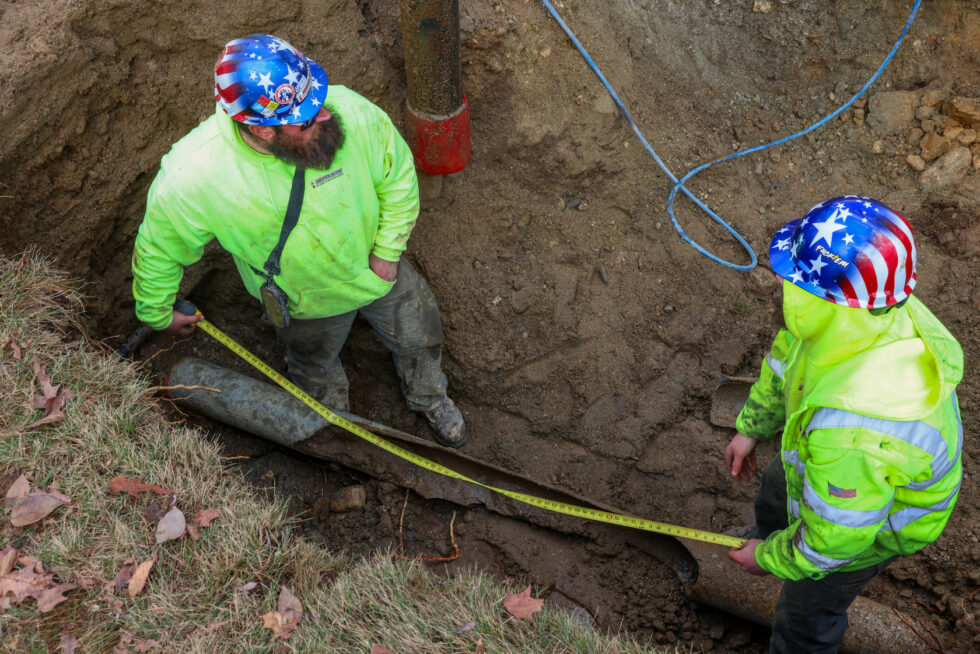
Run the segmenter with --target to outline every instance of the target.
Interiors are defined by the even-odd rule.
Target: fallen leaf
[[[185,527],[188,534],[194,542],[200,539],[200,533],[197,527],[193,524],[188,523]]]
[[[107,583],[104,587],[105,592],[112,594],[118,594],[121,589],[128,584],[136,568],[135,562],[131,560],[125,563],[112,582]]]
[[[43,367],[39,362],[35,361],[32,366],[36,376],[42,387],[43,397],[52,399],[57,395],[58,387],[51,385],[49,378]]]
[[[58,392],[59,386],[52,386],[49,379],[42,365],[35,361],[32,366],[42,388],[43,395],[35,395],[33,407],[46,410],[44,417],[28,426],[30,428],[66,419],[67,415],[61,411],[62,407],[75,396],[69,391]]]
[[[463,625],[458,626],[454,629],[456,634],[461,634],[474,628],[476,625],[475,621],[471,621]]]
[[[212,521],[221,514],[221,509],[207,509],[205,510],[198,511],[194,518],[193,522],[196,527],[206,528],[210,526],[211,521]]]
[[[150,525],[156,525],[163,517],[167,512],[166,506],[155,502],[150,504],[143,510],[142,515],[143,519]]]
[[[47,493],[41,493],[23,498],[17,501],[11,512],[11,524],[18,527],[26,526],[42,520],[58,507],[66,503],[64,499]]]
[[[186,527],[186,522],[183,513],[174,506],[159,522],[156,531],[156,541],[158,544],[179,538],[185,533]]]
[[[485,648],[482,637],[478,639],[478,642],[475,650],[475,654],[482,654],[485,652]]]
[[[27,496],[30,491],[30,484],[25,475],[20,475],[11,485],[8,489],[5,495],[5,499],[14,500]]]
[[[63,593],[78,587],[72,583],[67,583],[51,587],[45,590],[37,597],[38,613],[45,613],[50,611],[56,606],[67,599]]]
[[[266,613],[262,617],[264,626],[271,629],[278,638],[287,639],[296,627],[302,616],[302,606],[298,599],[284,586],[281,591],[278,603],[278,610]]]
[[[65,634],[60,637],[59,648],[63,654],[74,654],[75,650],[82,645],[72,634]]]
[[[504,599],[503,604],[505,609],[514,616],[519,619],[531,620],[534,613],[541,610],[543,604],[543,600],[531,597],[531,586],[529,585],[523,592],[518,595],[511,593]]]
[[[162,644],[156,640],[148,640],[139,642],[134,645],[135,651],[141,653],[158,651],[162,648]]]
[[[10,596],[12,604],[19,604],[29,597],[37,598],[43,591],[52,586],[53,573],[44,571],[40,562],[28,557],[23,557],[27,562],[20,568],[0,577],[0,597]]]
[[[128,582],[128,593],[131,598],[135,597],[144,589],[150,571],[154,564],[156,559],[155,558],[139,563]]]
[[[9,334],[2,347],[0,345],[0,354],[8,347],[10,347],[12,351],[14,359],[20,361],[22,356],[21,350],[17,343],[15,342],[13,334]]]
[[[251,591],[255,589],[258,585],[258,583],[253,581],[247,583],[242,586],[243,590],[247,591]]]
[[[19,551],[11,546],[7,546],[0,554],[0,576],[9,574],[13,569],[14,564],[19,556]]]
[[[370,654],[393,654],[390,649],[384,646],[375,643],[372,647]]]
[[[173,495],[173,491],[154,484],[147,484],[142,482],[140,478],[133,479],[123,476],[114,478],[110,482],[110,491],[114,493],[128,493],[135,500],[140,499],[140,493],[148,491],[152,491],[160,495]]]

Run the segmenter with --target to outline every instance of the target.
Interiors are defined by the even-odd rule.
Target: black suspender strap
[[[263,268],[272,276],[277,275],[281,272],[280,265],[280,258],[289,235],[297,223],[302,206],[305,189],[305,169],[297,167],[293,177],[291,190],[287,208],[279,240],[277,244],[270,254]]]

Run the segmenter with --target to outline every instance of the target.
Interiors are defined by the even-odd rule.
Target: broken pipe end
[[[464,169],[470,158],[470,130],[468,104],[464,93],[462,105],[452,114],[443,116],[424,113],[413,109],[406,101],[406,118],[405,123],[408,143],[413,153],[416,167],[426,174],[439,175],[452,174]]]

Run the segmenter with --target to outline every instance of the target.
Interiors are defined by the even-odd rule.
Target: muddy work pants
[[[775,610],[769,652],[773,654],[833,654],[837,652],[848,624],[846,610],[865,586],[895,558],[861,570],[831,573],[819,580],[784,581]],[[786,480],[781,457],[776,457],[763,472],[761,485],[755,503],[756,524],[751,537],[764,539],[771,533],[788,527]]]
[[[278,337],[286,346],[288,372],[293,381],[305,391],[329,408],[349,411],[349,384],[339,358],[339,354],[358,312],[368,321],[381,341],[391,352],[409,408],[421,412],[446,395],[447,379],[441,368],[442,327],[434,296],[423,279],[404,258],[399,263],[396,282],[388,294],[355,311],[325,318],[292,321],[288,327],[277,330]]]

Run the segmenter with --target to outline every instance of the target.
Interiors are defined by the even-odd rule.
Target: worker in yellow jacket
[[[911,294],[916,282],[916,251],[912,230],[902,216],[869,197],[846,196],[825,201],[782,228],[769,246],[772,269],[783,278],[783,312],[786,328],[778,334],[736,424],[738,432],[726,449],[726,466],[738,482],[756,473],[755,443],[781,434],[781,454],[765,469],[755,505],[756,521],[745,545],[728,555],[750,574],[774,574],[785,580],[774,616],[770,652],[836,653],[847,626],[846,609],[865,585],[898,556],[912,554],[939,537],[956,502],[961,482],[963,433],[955,390],[963,375],[962,348],[937,318]]]
[[[214,67],[216,112],[181,139],[163,159],[148,196],[146,213],[134,245],[133,266],[136,315],[153,328],[186,335],[200,318],[172,311],[183,268],[199,260],[207,243],[215,238],[232,256],[248,293],[262,300],[266,315],[286,348],[289,374],[298,385],[329,407],[346,411],[349,406],[347,379],[338,356],[357,313],[365,317],[392,355],[410,408],[426,415],[440,443],[457,448],[469,436],[461,412],[446,394],[447,380],[441,369],[442,327],[433,295],[423,279],[402,256],[419,213],[419,193],[412,153],[383,110],[344,86],[329,84],[324,70],[284,40],[270,35],[256,34],[228,42]]]

